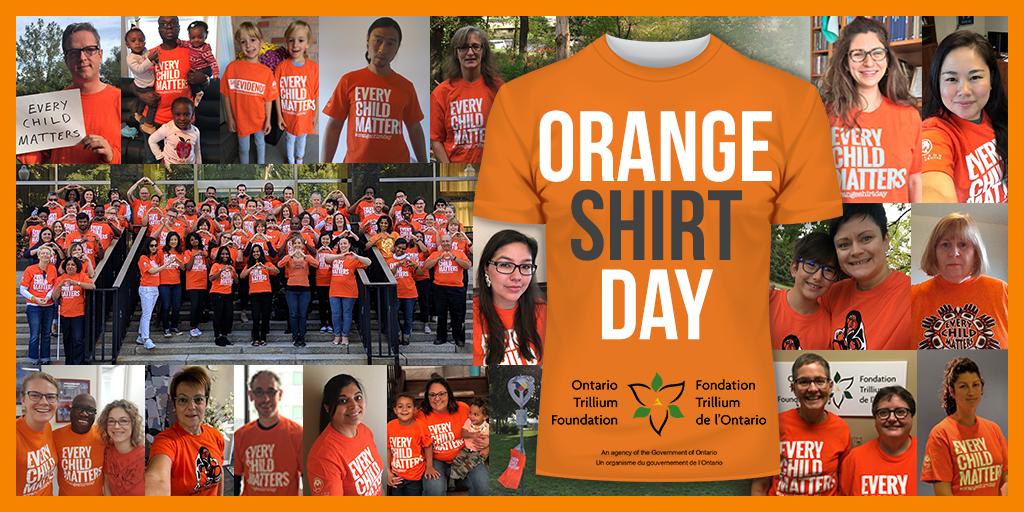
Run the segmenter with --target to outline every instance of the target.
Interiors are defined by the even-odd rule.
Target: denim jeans
[[[85,315],[77,317],[62,317],[58,320],[61,322],[61,334],[63,338],[63,345],[65,352],[65,364],[72,365],[77,365],[86,364],[85,329]]]
[[[250,137],[255,138],[256,159],[255,163],[261,165],[265,163],[265,135],[263,131],[258,131],[250,136],[242,137],[238,136],[239,148],[239,155],[240,163],[245,164],[250,164]]]
[[[286,163],[293,164],[302,163],[304,155],[306,143],[306,134],[297,135],[293,135],[287,131],[284,131],[286,155]]]
[[[55,306],[41,306],[29,304],[26,308],[26,314],[30,328],[29,351],[29,359],[34,360],[50,360],[50,351],[52,322],[55,314]]]
[[[423,493],[423,486],[422,484],[423,480],[403,480],[403,482],[396,487],[390,487],[390,495],[395,496],[421,496]]]
[[[150,338],[150,325],[154,308],[159,294],[159,290],[157,286],[139,286],[139,297],[141,305],[141,314],[139,322],[139,338],[144,341]]]
[[[440,478],[435,480],[423,479],[423,485],[424,495],[429,496],[442,496],[447,494],[450,464],[445,462],[434,459],[433,464],[434,469],[439,473]],[[485,496],[489,495],[489,476],[486,464],[479,464],[470,471],[465,480],[469,488],[470,496]]]
[[[399,306],[398,310],[402,324],[402,332],[404,336],[410,336],[412,331],[413,315],[417,298],[398,298]]]
[[[335,336],[348,336],[350,331],[353,318],[353,311],[357,298],[352,298],[330,297],[330,303],[332,314],[333,331]]]
[[[159,294],[161,306],[161,311],[160,316],[163,330],[176,329],[179,327],[179,318],[182,300],[182,289],[180,284],[161,284],[159,287]]]
[[[297,339],[304,340],[306,332],[306,326],[308,307],[310,300],[310,291],[307,289],[303,291],[291,290],[285,289],[285,297],[288,305],[289,313],[289,323],[291,327],[293,339]]]

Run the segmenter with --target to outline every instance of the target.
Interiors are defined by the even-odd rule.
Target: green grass
[[[526,469],[519,487],[525,490],[526,495],[701,495],[709,496],[726,495],[749,495],[750,480],[686,483],[665,483],[605,482],[536,476],[536,430],[527,430],[524,434],[527,459]],[[518,495],[520,491],[506,489],[496,480],[507,468],[511,448],[515,447],[519,441],[518,435],[493,434],[491,438],[489,464],[491,479],[491,494],[497,496],[509,496]]]

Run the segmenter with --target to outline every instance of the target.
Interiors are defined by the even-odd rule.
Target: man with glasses
[[[56,451],[58,486],[58,494],[62,496],[103,496],[103,466],[105,445],[100,436],[99,430],[95,425],[97,411],[95,398],[87,394],[80,394],[72,400],[70,417],[71,423],[53,432],[53,438]]]
[[[829,312],[820,306],[819,301],[840,277],[834,245],[827,234],[820,232],[806,234],[797,241],[789,270],[794,282],[790,290],[774,289],[770,291],[769,304],[769,315],[772,346],[774,350],[828,350],[832,335]]]
[[[53,496],[53,481],[56,464],[54,442],[50,423],[57,409],[58,387],[55,379],[49,374],[42,372],[33,372],[21,384],[21,404],[24,409],[23,416],[16,420],[16,496]]]
[[[465,338],[466,288],[464,284],[464,270],[472,266],[468,257],[460,251],[453,249],[451,236],[445,233],[440,237],[439,248],[424,261],[424,269],[434,269],[434,286],[431,294],[434,299],[438,315],[437,328],[437,338],[434,342],[435,345],[445,345],[448,341],[448,321],[450,316],[452,336],[459,349],[465,346]]]
[[[80,90],[85,132],[82,139],[74,141],[74,145],[18,156],[23,163],[115,164],[121,163],[121,93],[119,89],[101,81],[100,72],[103,61],[103,52],[98,31],[90,23],[73,23],[66,27],[62,36],[61,47],[65,64],[69,71],[72,84],[67,88]]]
[[[299,494],[299,484],[302,472],[303,432],[301,425],[279,414],[278,406],[283,394],[280,378],[273,371],[261,370],[251,377],[247,395],[258,415],[256,420],[248,423],[235,432],[234,443],[235,492],[247,496],[289,495],[294,496]]]
[[[878,437],[851,450],[842,463],[840,470],[840,490],[842,495],[907,495],[912,496],[917,494],[916,450],[916,438],[911,435],[916,407],[914,396],[904,387],[896,385],[879,389],[872,401],[872,413]]]

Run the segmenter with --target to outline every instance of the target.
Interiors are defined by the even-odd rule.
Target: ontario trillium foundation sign
[[[907,387],[907,361],[866,361],[852,362],[830,361],[833,384],[833,394],[826,409],[841,416],[852,417],[872,417],[871,403],[877,391],[884,387],[896,385]],[[795,408],[799,405],[790,388],[790,379],[792,362],[775,362],[775,368],[778,408],[780,412]]]
[[[75,89],[16,97],[16,117],[17,123],[16,138],[16,154],[73,146],[81,142],[86,135],[80,90]]]

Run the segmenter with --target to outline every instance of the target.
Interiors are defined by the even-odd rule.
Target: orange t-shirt
[[[148,219],[150,209],[160,209],[153,202],[152,200],[143,201],[139,199],[133,199],[131,205],[131,212],[133,224],[137,226],[145,225],[143,223]]]
[[[393,474],[407,481],[421,480],[426,468],[423,452],[423,448],[431,446],[432,442],[430,435],[423,422],[414,420],[410,425],[403,425],[398,418],[388,421],[387,428],[388,446],[390,450],[390,469]]]
[[[104,88],[97,92],[89,94],[81,93],[82,110],[86,135],[95,135],[102,136],[110,145],[112,156],[111,164],[121,164],[121,90],[113,86],[105,84]],[[73,146],[51,149],[49,160],[44,163],[65,164],[106,164],[102,157],[85,148],[80,143]]]
[[[160,273],[150,273],[149,269],[160,266],[162,264],[161,253],[158,253],[152,257],[145,255],[140,256],[138,263],[140,274],[140,286],[147,286],[152,287],[159,286],[160,282]]]
[[[55,265],[52,264],[48,265],[45,272],[37,265],[30,266],[24,270],[20,285],[26,287],[31,295],[38,298],[46,297],[51,291],[55,285],[57,280],[57,271]],[[53,305],[52,298],[44,304],[34,304],[43,307]]]
[[[397,298],[402,299],[409,299],[418,298],[418,293],[413,275],[418,262],[415,256],[411,257],[407,256],[401,261],[393,257],[387,261],[389,267],[396,262],[403,262],[394,267],[393,273],[397,283]]]
[[[469,416],[469,406],[463,402],[457,402],[458,410],[454,413],[432,411],[428,416],[420,410],[416,412],[416,421],[424,424],[429,435],[432,440],[434,460],[450,463],[458,454],[463,449],[464,443],[461,432],[462,427]],[[455,400],[454,397],[449,396],[449,400]]]
[[[438,261],[434,267],[434,283],[441,286],[458,287],[463,287],[463,273],[466,269],[456,263],[455,259],[468,260],[465,254],[457,250],[452,249],[451,253],[453,257],[452,259],[441,259],[442,251],[438,250],[434,252],[429,256],[428,261],[433,260]]]
[[[106,484],[112,496],[145,496],[145,446],[140,445],[135,447],[126,454],[121,454],[114,446],[109,446],[104,450],[103,471]]]
[[[53,431],[53,439],[57,457],[58,494],[62,496],[103,496],[103,466],[105,446],[95,425],[85,434],[76,434],[69,425]]]
[[[279,417],[279,422],[270,428],[264,428],[255,421],[249,422],[234,433],[234,473],[242,478],[243,486],[241,496],[296,496],[302,471],[303,437],[302,425],[283,417]]]
[[[24,418],[18,418],[16,422],[16,496],[52,496],[54,490],[52,485],[56,470],[56,452],[50,423],[45,424],[42,431],[36,432],[28,427]]]
[[[358,286],[356,280],[356,270],[362,268],[368,268],[366,265],[354,257],[346,257],[332,261],[331,268],[332,275],[329,292],[329,297],[352,298],[358,298]]]
[[[309,287],[309,267],[316,267],[318,264],[316,258],[307,254],[301,259],[292,258],[291,254],[286,254],[279,262],[280,267],[285,270],[287,279],[287,286],[298,287]]]
[[[779,414],[779,443],[780,457],[779,474],[773,477],[768,494],[777,495],[829,496],[838,494],[838,478],[840,462],[849,450],[851,441],[849,428],[845,421],[833,413],[826,411],[827,419],[822,424],[810,425],[799,416],[797,409],[791,409]]]
[[[845,279],[835,283],[821,301],[830,312],[832,334],[829,341],[831,350],[915,350],[910,317],[910,278],[898,271],[892,271],[887,279],[871,290],[859,291],[853,279]]]
[[[771,341],[773,350],[828,350],[832,336],[829,311],[824,307],[819,305],[818,310],[810,314],[802,314],[792,309],[787,300],[787,290],[773,289],[770,293],[769,303],[770,315]]]
[[[513,327],[518,306],[510,310],[495,308],[505,330],[504,353],[500,365],[541,365],[541,361],[534,353],[534,358],[525,360],[520,353],[518,339]],[[479,310],[479,298],[473,297],[473,366],[484,366],[488,343],[487,324]],[[541,339],[542,347],[545,339],[546,317],[546,304],[538,302],[535,306],[535,315],[538,333]]]
[[[329,425],[322,431],[310,449],[307,461],[308,480],[312,494],[320,496],[381,496],[382,490],[383,462],[377,450],[372,432],[365,424],[359,424],[354,438],[347,438]]]
[[[209,292],[212,294],[225,294],[230,295],[232,292],[232,286],[234,282],[234,276],[229,273],[221,274],[222,269],[233,267],[230,265],[216,263],[211,266],[209,276],[218,276],[211,281],[211,286]]]
[[[64,274],[57,278],[55,285],[61,292],[61,307],[60,316],[68,318],[75,318],[85,316],[85,301],[84,290],[81,286],[75,285],[69,285],[65,287],[61,284],[65,281],[75,281],[85,283],[91,283],[92,279],[84,272],[80,272],[74,275]]]
[[[326,287],[331,285],[332,273],[331,265],[325,261],[325,255],[336,254],[333,250],[327,247],[321,247],[317,252],[316,257],[318,264],[315,276],[316,286]]]
[[[202,432],[197,436],[189,432],[175,422],[171,427],[158,434],[151,445],[149,457],[151,462],[156,455],[166,455],[171,461],[170,479],[172,496],[186,496],[191,495],[220,496],[223,480],[224,448],[225,444],[223,435],[216,429],[206,424],[201,425]]]
[[[958,203],[1007,203],[1007,184],[1003,180],[1003,168],[998,155],[994,131],[989,117],[985,114],[981,123],[976,124],[953,115],[948,118],[933,117],[923,120],[922,149],[923,153],[922,172],[941,172],[951,177],[956,190]]]
[[[804,223],[842,214],[825,110],[812,84],[743,56],[712,35],[688,44],[706,46],[692,59],[670,67],[644,67],[621,58],[603,37],[571,57],[506,83],[499,92],[487,120],[487,135],[473,215],[510,223],[545,224],[549,283],[547,339],[560,340],[544,351],[544,393],[541,400],[536,471],[538,475],[621,481],[682,481],[750,478],[777,473],[777,406],[769,338],[768,297],[750,290],[767,285],[772,224]],[[704,383],[740,380],[756,385],[751,390],[718,392],[742,402],[730,415],[759,419],[755,425],[696,424],[701,413],[713,419],[721,411],[699,408],[692,397],[697,379]],[[688,447],[717,452],[715,465],[689,465],[689,456],[657,456],[658,465],[597,465],[610,459],[601,452],[633,452],[657,447]],[[610,409],[578,408],[572,382],[617,385],[599,392],[602,399],[617,400],[621,407]],[[657,374],[666,388],[634,395],[628,384],[654,382]],[[643,407],[646,394],[657,394],[661,404],[676,398],[676,409]],[[662,43],[629,42],[641,50]]]
[[[1008,284],[996,278],[982,275],[959,284],[953,284],[938,276],[911,287],[912,309],[911,316],[914,329],[914,339],[920,349],[1008,349],[1008,329],[1009,316],[1008,303]]]
[[[410,156],[404,135],[404,123],[419,123],[423,118],[413,83],[394,71],[389,76],[378,76],[366,67],[343,75],[323,111],[326,115],[347,124],[347,150],[344,163],[410,163]]]
[[[184,257],[184,261],[192,261],[191,269],[185,271],[185,290],[207,290],[209,287],[209,274],[206,260],[199,250],[191,250],[186,252]]]
[[[462,79],[446,80],[437,86],[431,94],[431,103],[430,138],[443,144],[449,160],[454,163],[479,163],[483,153],[486,120],[498,90],[504,83],[498,79],[492,88],[487,86],[482,78],[474,82],[468,82]]]
[[[898,105],[883,97],[883,101],[875,111],[856,114],[855,127],[843,127],[838,118],[830,118],[834,159],[844,202],[853,203],[904,203],[909,201],[908,176],[921,170],[921,124],[919,112],[912,106]]]
[[[974,426],[963,426],[948,415],[931,430],[925,449],[925,455],[921,470],[921,480],[927,482],[951,482],[953,496],[961,495],[998,496],[1000,492],[1000,483],[1008,468],[1008,447],[1007,442],[999,426],[990,420],[978,417]]]
[[[187,257],[185,253],[173,252],[166,251],[166,247],[161,247],[161,261],[169,264],[167,268],[160,272],[160,284],[167,285],[177,285],[181,284],[181,270]]]
[[[277,84],[272,70],[262,63],[236,60],[229,63],[220,82],[221,93],[230,104],[231,113],[234,117],[236,132],[239,137],[246,137],[258,131],[263,131],[267,116],[266,104],[278,98]]]
[[[294,135],[314,133],[314,120],[316,116],[319,80],[319,69],[317,63],[307,58],[301,66],[296,65],[290,60],[285,60],[279,63],[273,72],[279,91],[279,101],[286,131]]]
[[[839,473],[840,494],[848,496],[917,496],[917,490],[917,439],[911,436],[911,444],[905,452],[895,457],[886,453],[881,449],[877,438],[852,449],[842,461]]]
[[[155,79],[154,87],[160,98],[159,106],[154,119],[157,126],[162,125],[172,120],[171,107],[173,101],[179,97],[190,97],[190,89],[187,78],[190,67],[189,49],[185,47],[177,47],[170,50],[159,48],[159,62],[153,68]]]
[[[249,294],[262,293],[270,293],[272,289],[270,281],[270,275],[268,268],[275,268],[273,264],[269,262],[264,263],[266,268],[252,267],[248,275],[249,289]]]
[[[110,225],[105,222],[99,223],[95,222],[90,225],[89,231],[95,235],[101,246],[104,251],[109,247],[113,237],[113,231]]]

